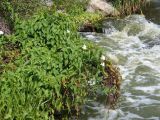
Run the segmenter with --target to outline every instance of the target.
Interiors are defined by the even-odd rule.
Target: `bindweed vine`
[[[16,21],[15,30],[16,30],[14,34],[9,36],[4,36],[0,37],[1,68],[0,79],[0,107],[0,118],[5,119],[54,119],[54,115],[58,112],[65,110],[69,112],[73,109],[79,112],[79,106],[86,101],[85,97],[88,93],[87,87],[89,79],[100,80],[98,76],[100,72],[100,57],[102,53],[102,50],[92,43],[80,37],[80,36],[77,32],[77,27],[75,23],[70,16],[62,13],[45,12],[40,14],[35,15],[32,19],[26,20],[22,20]]]

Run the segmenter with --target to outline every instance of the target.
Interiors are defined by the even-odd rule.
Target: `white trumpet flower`
[[[68,31],[67,29],[67,33],[70,33],[69,29]]]
[[[93,80],[88,81],[88,84],[91,85],[91,86],[96,84],[97,83]]]
[[[87,48],[88,47],[84,44],[82,47],[83,50],[86,50]]]
[[[104,61],[103,63],[100,64],[103,68],[105,65]]]
[[[2,31],[0,31],[0,35],[3,35],[5,33]]]
[[[103,60],[105,60],[105,56],[103,54],[101,57],[101,60],[105,61]]]

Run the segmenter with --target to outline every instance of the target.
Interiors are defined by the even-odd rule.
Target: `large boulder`
[[[101,0],[90,0],[89,4],[87,8],[88,13],[89,12],[92,12],[93,13],[98,11],[102,13],[103,15],[108,16],[117,16],[120,14],[117,10],[117,9],[114,8],[111,4],[106,2],[107,1]]]

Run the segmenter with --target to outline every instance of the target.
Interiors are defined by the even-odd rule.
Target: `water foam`
[[[114,20],[104,23],[106,26],[105,31],[105,35],[93,35],[91,38],[95,37],[99,45],[105,48],[109,52],[109,56],[118,63],[122,74],[123,82],[121,87],[122,89],[122,100],[119,109],[110,112],[109,114],[103,104],[96,107],[97,115],[96,117],[90,118],[90,120],[100,120],[98,119],[104,120],[109,119],[113,120],[116,119],[120,120],[137,119],[153,119],[157,120],[160,116],[159,117],[160,110],[154,111],[154,116],[152,116],[152,109],[158,109],[158,106],[160,106],[160,83],[159,85],[160,77],[160,26],[146,20],[144,16],[138,15],[133,15],[121,20]],[[145,114],[144,112],[149,113]]]

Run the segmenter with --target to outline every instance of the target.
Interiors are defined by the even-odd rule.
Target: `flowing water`
[[[92,101],[87,104],[84,109],[84,113],[82,113],[81,119],[84,120],[160,120],[160,24],[159,26],[160,21],[156,21],[160,18],[160,1],[156,0],[151,3],[151,8],[147,8],[146,12],[147,17],[140,15],[132,15],[127,17],[123,19],[115,20],[106,20],[104,23],[104,28],[105,34],[85,33],[85,36],[91,40],[93,40],[107,51],[106,55],[107,55],[117,63],[120,68],[123,79],[121,90],[122,96],[121,94],[121,99],[118,106],[116,110],[109,110],[105,108],[104,102],[105,98],[100,96],[98,101]],[[153,13],[148,13],[149,9],[152,9],[149,11]],[[154,8],[157,11],[154,13]],[[159,12],[159,14],[156,13]]]

